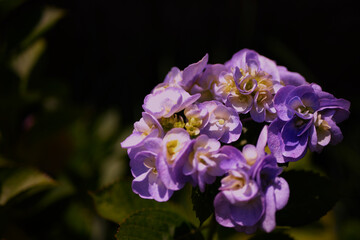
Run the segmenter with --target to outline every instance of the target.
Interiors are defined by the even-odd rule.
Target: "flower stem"
[[[209,230],[207,238],[207,240],[213,240],[215,234],[217,229],[217,224],[214,213],[211,220],[211,221],[209,225]]]

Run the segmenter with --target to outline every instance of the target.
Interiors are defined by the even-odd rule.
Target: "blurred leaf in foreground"
[[[5,178],[1,185],[0,200],[0,205],[4,205],[11,199],[21,193],[30,190],[35,190],[35,188],[46,187],[54,186],[55,182],[53,179],[37,170],[29,168],[20,168],[15,170]]]
[[[38,23],[31,33],[22,41],[21,46],[22,47],[26,47],[41,36],[50,29],[55,26],[55,25],[60,19],[64,17],[65,13],[65,10],[58,8],[48,6],[44,8],[42,15],[39,22]]]
[[[197,218],[200,220],[200,224],[203,224],[204,221],[209,218],[214,211],[214,207],[213,205],[214,199],[217,193],[219,192],[218,189],[220,186],[220,179],[214,183],[206,186],[205,192],[201,192],[199,188],[195,186],[192,190],[191,196],[193,207],[193,209],[196,213]]]
[[[175,213],[158,209],[144,209],[146,210],[141,210],[133,214],[122,222],[119,227],[116,237],[118,240],[133,239],[145,239],[149,240],[168,239],[203,239],[202,234],[194,229],[191,225],[185,222],[180,216]]]
[[[278,226],[301,226],[310,223],[319,219],[332,209],[338,199],[338,195],[333,185],[329,179],[313,172],[307,171],[298,171],[290,170],[282,174],[288,183],[290,188],[290,197],[288,203],[285,208],[277,212],[276,217]]]
[[[95,217],[93,211],[92,213],[88,207],[82,203],[77,202],[73,201],[68,207],[64,214],[65,220],[67,227],[77,234],[77,237],[84,237],[84,239],[88,239],[90,238],[93,226],[93,222]]]
[[[13,58],[12,62],[12,66],[14,70],[20,78],[21,79],[20,86],[20,91],[25,92],[27,85],[27,81],[32,69],[33,69],[35,65],[38,61],[40,57],[44,52],[46,47],[46,41],[43,39],[39,39],[31,45],[24,51],[20,54]]]
[[[94,201],[97,212],[104,218],[118,223],[135,211],[146,208],[166,207],[167,203],[160,203],[153,200],[145,199],[140,198],[139,196],[132,192],[131,187],[131,183],[128,181],[121,181],[113,184],[99,191],[100,192],[90,193]]]
[[[53,188],[45,193],[42,198],[38,201],[36,203],[33,207],[35,209],[45,209],[49,206],[58,202],[63,199],[67,198],[76,193],[76,190],[70,181],[65,177],[67,176],[62,176],[57,179],[57,185]]]

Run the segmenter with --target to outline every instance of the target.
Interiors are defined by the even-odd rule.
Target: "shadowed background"
[[[94,191],[119,179],[130,176],[126,154],[118,144],[129,134],[133,123],[141,117],[143,99],[155,85],[161,82],[173,65],[183,69],[209,53],[209,63],[223,63],[239,50],[249,48],[304,76],[308,82],[315,82],[334,95],[352,101],[350,118],[341,125],[345,139],[339,146],[327,146],[321,154],[314,154],[310,164],[333,180],[342,199],[331,214],[322,222],[301,230],[294,230],[294,236],[305,237],[317,236],[313,239],[352,239],[359,238],[360,217],[360,191],[358,183],[360,175],[359,138],[359,89],[358,70],[360,62],[360,54],[357,34],[360,28],[360,13],[351,0],[334,1],[264,1],[246,0],[214,2],[210,1],[153,1],[137,0],[133,1],[27,0],[0,1],[0,156],[8,162],[21,166],[34,167],[68,188],[62,196],[41,202],[45,193],[37,193],[25,201],[12,199],[0,205],[0,235],[7,239],[111,239],[117,226],[98,217],[93,208],[88,191]],[[31,209],[35,204],[39,209]]]

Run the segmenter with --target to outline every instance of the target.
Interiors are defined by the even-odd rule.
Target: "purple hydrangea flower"
[[[164,133],[162,126],[160,124],[157,119],[150,114],[143,112],[142,114],[142,118],[138,121],[134,123],[134,128],[133,133],[122,142],[121,145],[124,148],[129,148],[137,146],[141,144],[145,139],[153,137],[163,137]]]
[[[249,233],[254,233],[258,227],[267,232],[271,231],[276,227],[275,215],[276,211],[282,209],[287,203],[289,196],[289,188],[287,182],[282,178],[277,176],[281,173],[281,168],[277,167],[276,159],[271,155],[266,155],[264,148],[266,144],[267,134],[267,128],[265,127],[259,137],[257,146],[248,145],[244,148],[242,153],[234,147],[227,146],[226,151],[229,159],[225,165],[232,165],[226,176],[222,179],[221,184],[220,191],[214,199],[215,217],[219,224],[226,227],[233,227],[238,231]]]
[[[299,160],[305,155],[308,146],[311,151],[320,152],[325,145],[332,144],[336,144],[342,140],[342,134],[340,128],[336,125],[348,117],[350,104],[347,100],[342,99],[338,99],[329,93],[323,92],[319,86],[315,84],[310,85],[292,86],[287,86],[279,90],[275,97],[274,101],[278,116],[278,118],[270,124],[269,129],[269,140],[268,138],[269,147],[279,163]]]
[[[225,71],[228,69],[222,64],[212,64],[214,65],[208,64],[210,65],[207,65],[205,70],[201,76],[201,77],[197,78],[195,82],[189,91],[191,95],[192,94],[201,93],[201,96],[198,101],[200,102],[209,101],[214,99],[214,97],[211,90],[212,88],[213,83],[217,82],[221,72]]]
[[[224,170],[220,168],[219,163],[227,156],[219,152],[221,146],[220,142],[212,138],[210,138],[206,135],[201,135],[194,139],[191,143],[187,149],[187,152],[181,157],[185,158],[184,161],[183,173],[187,176],[191,176],[191,183],[195,186],[199,186],[201,192],[205,191],[206,184],[211,184],[216,180],[216,176],[220,176],[225,174]]]
[[[142,145],[129,149],[130,163],[131,170],[132,174],[135,178],[132,183],[132,187],[133,191],[141,197],[147,199],[153,199],[160,202],[166,201],[173,195],[173,191],[168,189],[165,185],[163,181],[160,177],[156,165],[158,156],[162,150],[162,138],[148,138],[144,140]]]
[[[209,119],[207,124],[201,129],[200,133],[205,134],[212,138],[219,140],[224,143],[230,143],[238,140],[241,134],[242,128],[242,124],[236,111],[232,107],[228,107],[217,101],[209,101],[198,104],[200,109],[206,109],[209,114]]]
[[[187,130],[192,137],[196,136],[200,134],[200,130],[204,128],[207,124],[209,119],[209,114],[208,109],[199,107],[199,105],[197,104],[193,104],[188,107],[184,110],[184,114],[186,117],[187,121],[185,125],[186,130]]]
[[[163,181],[167,188],[173,190],[180,190],[189,179],[183,175],[182,170],[185,160],[182,156],[187,150],[191,141],[189,134],[187,131],[181,128],[174,128],[165,134],[162,143],[162,148],[161,152],[158,156],[158,160],[156,166],[162,181]]]
[[[172,68],[162,83],[156,86],[144,100],[142,118],[134,124],[134,131],[121,144],[122,148],[127,148],[133,177],[132,190],[141,197],[161,202],[169,200],[174,191],[181,189],[187,182],[199,187],[200,191],[205,191],[206,185],[214,183],[216,177],[223,176],[220,189],[214,200],[214,214],[219,224],[247,233],[254,233],[258,228],[269,233],[276,227],[275,213],[287,204],[289,196],[289,185],[280,175],[283,170],[276,164],[297,160],[303,157],[308,149],[319,153],[325,145],[339,143],[343,136],[338,124],[348,117],[350,104],[347,100],[336,98],[332,95],[323,91],[317,84],[308,84],[300,74],[288,71],[286,67],[279,66],[273,61],[249,49],[244,49],[236,53],[226,64],[208,64],[208,54],[199,61],[188,66],[183,71],[176,67]],[[252,119],[257,122],[271,122],[269,127],[265,126],[261,132],[256,146],[247,143],[241,151],[233,146],[223,145],[219,142],[227,144],[237,141],[242,133],[242,124],[238,114],[250,114]],[[265,148],[268,143],[272,154],[265,153]]]
[[[146,96],[144,100],[143,109],[158,119],[163,118],[170,118],[173,114],[182,110],[196,101],[200,96],[200,94],[191,95],[183,89],[174,87],[169,87],[162,90],[157,91]]]

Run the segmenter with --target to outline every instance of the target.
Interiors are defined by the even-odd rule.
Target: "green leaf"
[[[196,213],[197,218],[200,220],[200,225],[207,219],[209,218],[214,211],[213,201],[217,193],[219,192],[218,189],[220,186],[220,179],[218,178],[216,182],[210,185],[207,185],[204,192],[201,192],[199,188],[197,187],[193,188],[192,191],[191,197],[193,205],[193,209]]]
[[[249,240],[294,240],[294,238],[293,238],[289,235],[288,234],[281,231],[273,231],[275,232],[267,233],[259,233],[250,238]]]
[[[87,239],[89,239],[90,238],[93,227],[95,215],[95,213],[90,210],[87,206],[82,203],[73,201],[64,212],[64,219],[68,228],[77,233],[78,236],[82,236]]]
[[[157,209],[147,209],[136,212],[122,222],[119,227],[116,237],[119,240],[132,240],[145,239],[149,240],[168,239],[204,239],[200,232],[195,230],[192,226],[184,221],[182,217],[175,213],[174,212]]]
[[[36,210],[42,210],[55,203],[74,194],[76,190],[75,189],[75,188],[69,180],[64,176],[60,176],[57,180],[57,185],[53,188],[45,193],[36,203],[32,208]]]
[[[53,179],[41,172],[35,169],[27,168],[15,169],[9,174],[5,178],[1,185],[0,200],[0,205],[5,205],[9,200],[23,192],[33,190],[37,190],[34,188],[39,188],[53,186],[55,183]]]
[[[283,173],[281,176],[285,178],[289,185],[290,189],[290,197],[288,203],[285,208],[277,212],[276,217],[278,226],[301,226],[317,220],[326,214],[335,204],[338,199],[338,193],[329,179],[313,172],[307,171],[299,171],[291,170]]]
[[[24,93],[27,87],[28,81],[28,79],[32,70],[44,52],[46,47],[46,40],[41,38],[35,42],[18,55],[13,58],[11,64],[13,69],[17,74],[21,80],[20,85],[20,90],[23,94]]]
[[[43,35],[52,28],[53,28],[56,23],[65,16],[65,10],[58,8],[57,8],[49,6],[45,7],[42,13],[42,15],[37,25],[36,26],[28,36],[22,41],[21,45],[22,49],[28,46],[33,42]]]
[[[160,203],[153,200],[143,199],[139,196],[132,192],[131,185],[131,181],[120,181],[122,182],[117,182],[95,193],[90,193],[94,201],[96,209],[100,216],[106,219],[116,222],[120,222],[125,218],[134,212],[141,209],[148,208],[152,208],[156,207],[161,208],[167,207],[168,203]]]

